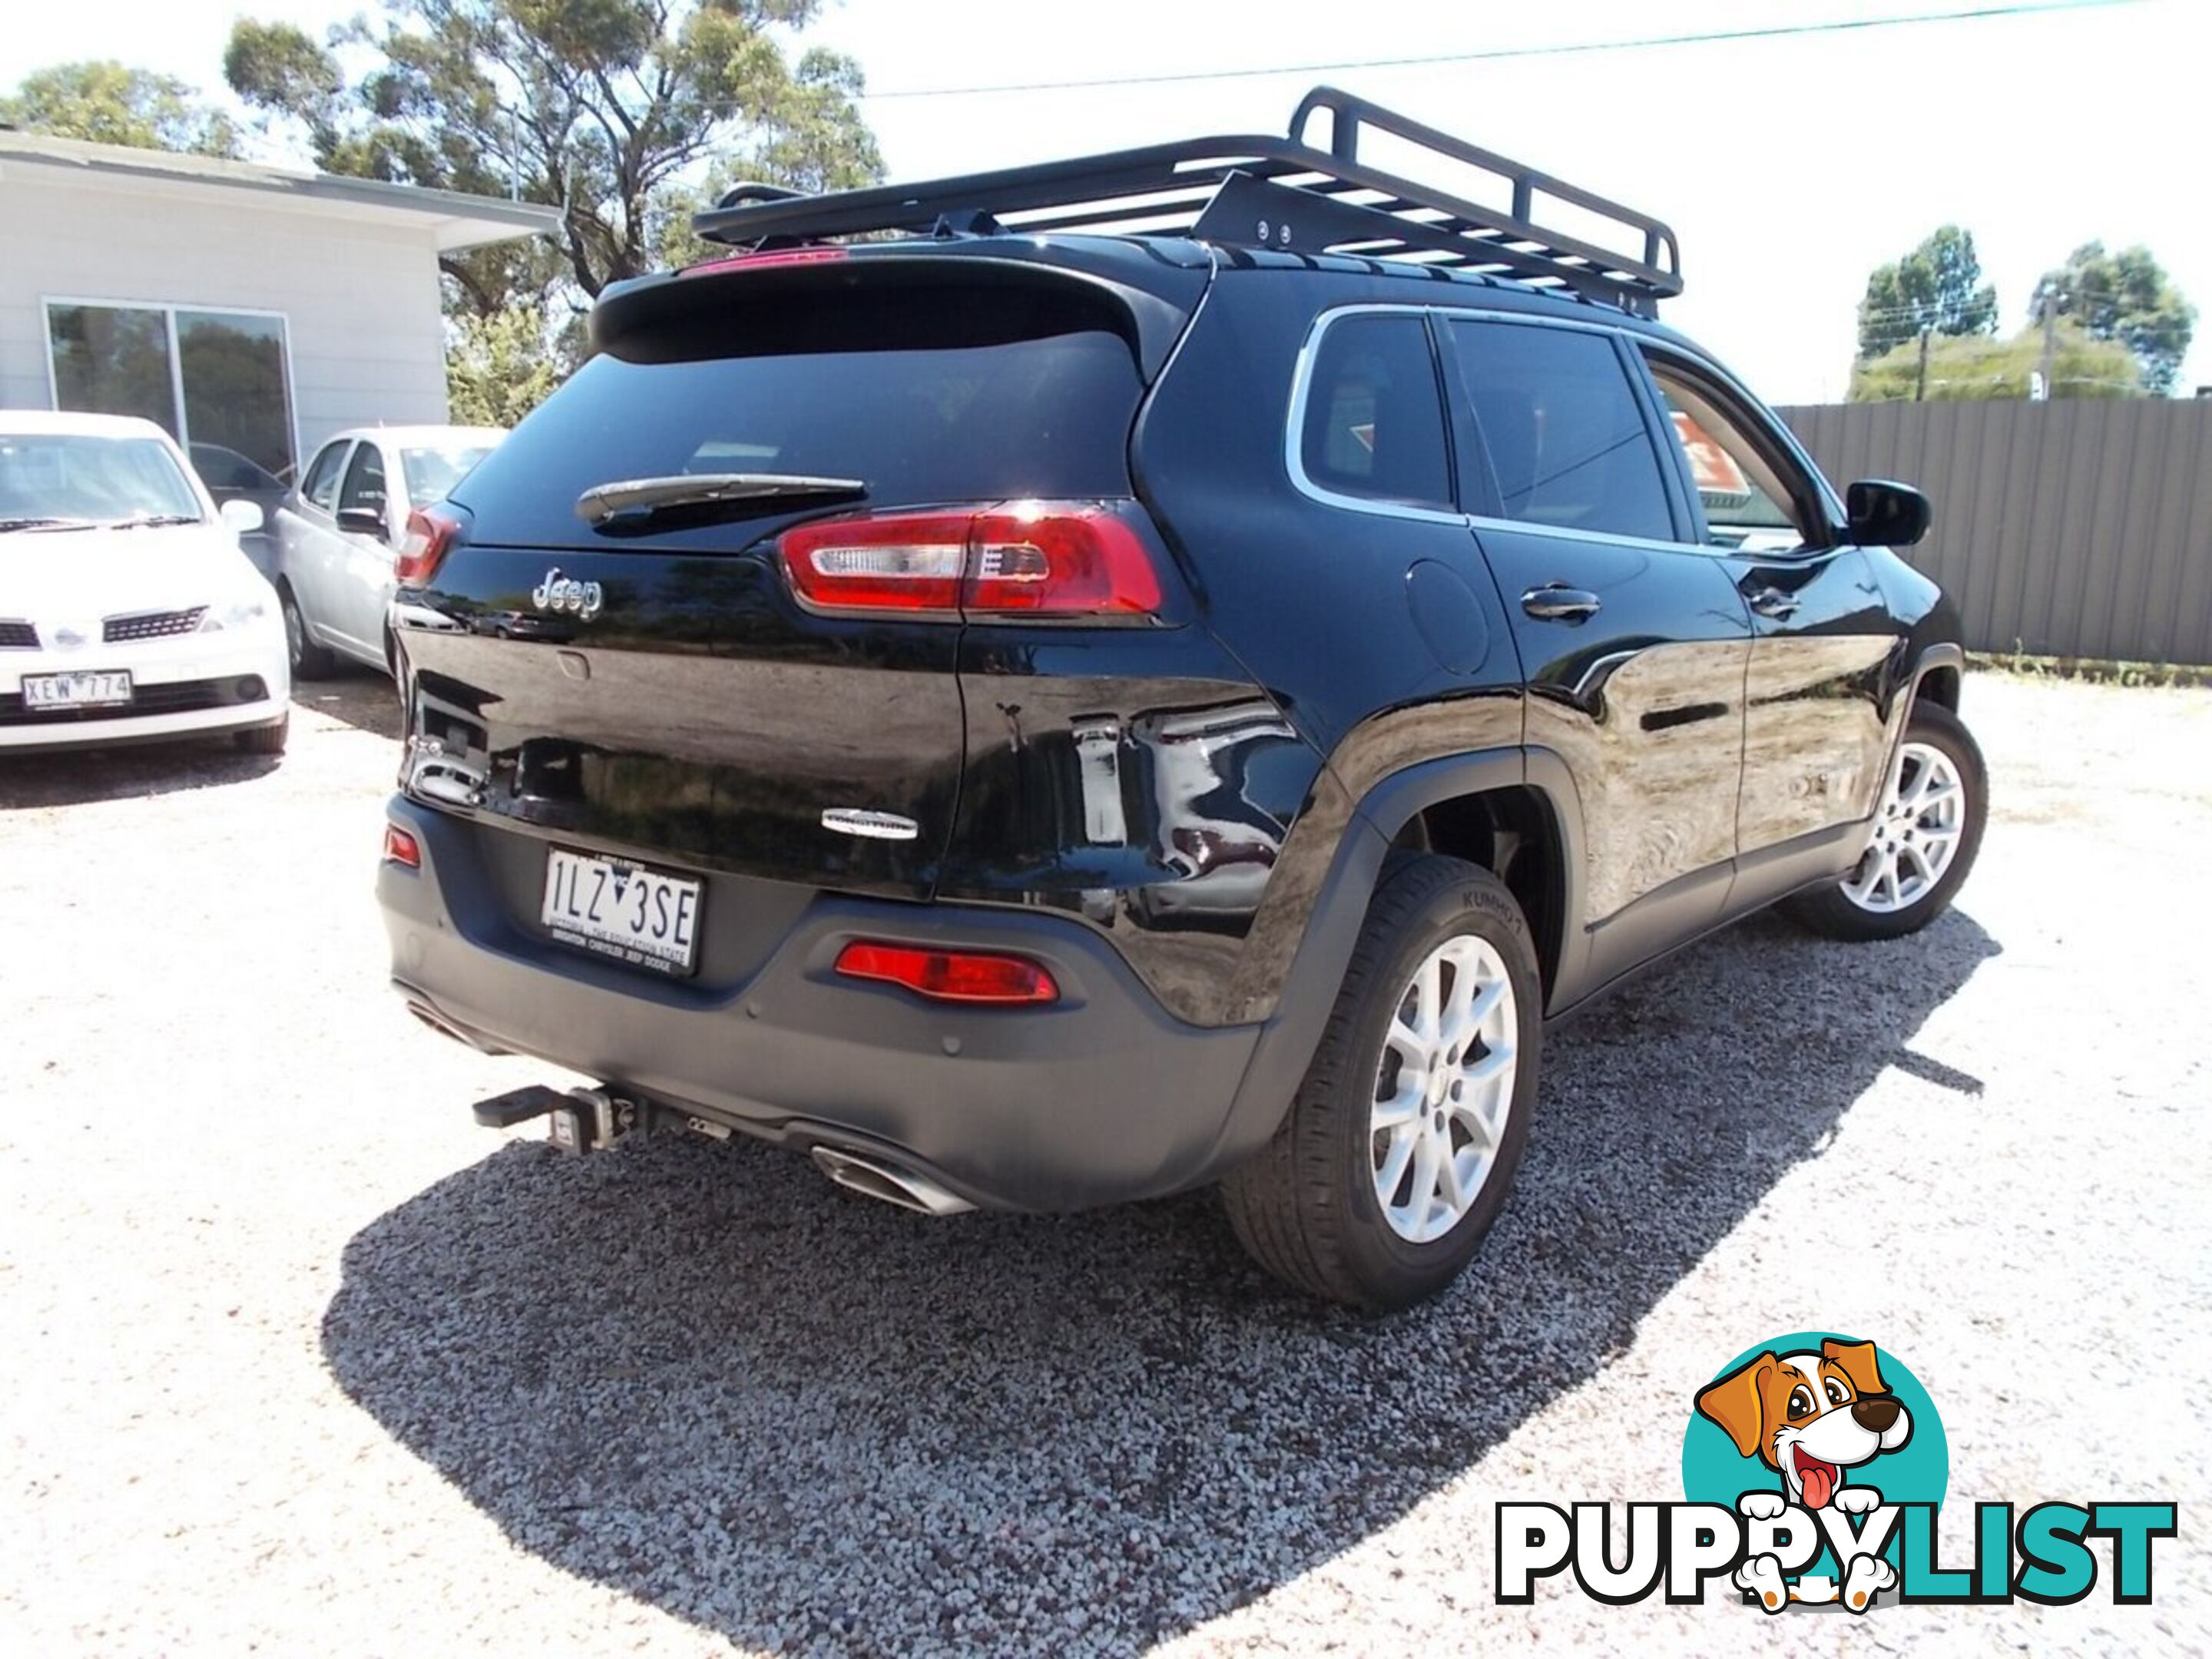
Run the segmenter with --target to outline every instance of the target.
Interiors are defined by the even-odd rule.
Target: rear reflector
[[[384,836],[383,857],[386,861],[398,864],[410,869],[420,869],[419,845],[414,834],[393,825],[386,824]]]
[[[1162,600],[1158,575],[1133,503],[1023,501],[978,512],[856,514],[812,521],[785,532],[779,545],[795,595],[811,609],[832,613],[901,612],[917,617],[1033,617],[1048,619],[1139,620],[1157,613]]]
[[[1059,1000],[1058,986],[1044,966],[1024,957],[991,953],[938,950],[858,940],[843,947],[835,968],[842,976],[887,981],[933,1000],[959,1003],[1005,1006],[1049,1004]]]
[[[435,505],[410,511],[404,535],[398,548],[394,565],[395,581],[403,586],[420,586],[427,583],[442,561],[461,525],[459,516]]]

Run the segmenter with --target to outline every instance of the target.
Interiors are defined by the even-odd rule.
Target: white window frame
[[[224,303],[41,295],[40,311],[49,408],[61,413],[51,313],[55,307],[82,307],[156,312],[163,314],[173,404],[177,421],[179,446],[189,459],[191,441],[188,412],[184,395],[177,316],[185,310],[204,314],[226,314],[276,320],[279,324],[287,431],[291,453],[290,469],[295,483],[301,477],[300,432],[289,313],[279,310]]]

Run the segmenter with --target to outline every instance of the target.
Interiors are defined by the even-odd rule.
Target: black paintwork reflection
[[[1889,688],[1901,672],[1906,624],[1891,614],[1866,553],[1846,548],[1753,557],[1733,553],[1722,557],[1751,614],[1753,635],[1745,699],[1745,759],[1737,832],[1742,848],[1752,852],[1869,817],[1884,781],[1900,708],[1893,707]]]
[[[465,612],[467,626],[471,632],[500,639],[521,639],[562,643],[574,638],[577,627],[560,619],[514,608],[472,608]]]
[[[1518,745],[1522,726],[1518,667],[1495,585],[1462,521],[1328,507],[1297,491],[1285,468],[1284,426],[1298,352],[1322,306],[1416,297],[1408,281],[1348,277],[1322,285],[1254,270],[1221,278],[1216,299],[1234,286],[1234,302],[1202,307],[1173,365],[1140,416],[1131,459],[1139,491],[1189,558],[1221,655],[1284,716],[1318,758],[1304,797],[1265,802],[1286,830],[1235,958],[1193,992],[1226,1019],[1269,1015],[1332,860],[1344,842],[1355,801],[1389,774],[1440,756]],[[1450,597],[1416,614],[1416,587]]]
[[[477,811],[542,834],[714,869],[907,897],[927,896],[952,820],[964,743],[956,670],[957,628],[821,619],[799,610],[764,552],[659,558],[646,551],[586,555],[468,546],[447,558],[435,591],[409,601],[442,624],[410,628],[405,643],[418,675],[415,736],[439,745],[410,760],[477,778]],[[537,612],[529,594],[556,564],[568,579],[600,584],[599,614],[550,617],[539,635],[514,629],[512,616]],[[902,814],[921,827],[914,841],[863,840],[823,828],[821,814],[836,806]],[[460,805],[435,783],[420,792],[448,805]],[[761,532],[758,524],[732,532],[739,544]]]
[[[1909,692],[1919,665],[1935,649],[1957,650],[1962,627],[1955,608],[1938,586],[1890,549],[1863,549],[1868,574],[1880,591],[1883,606],[1894,624],[1904,634],[1905,644],[1883,687],[1886,711],[1893,730],[1900,719],[1899,712],[1890,704]]]
[[[1585,924],[1599,924],[1670,884],[1731,862],[1736,852],[1735,815],[1742,755],[1744,679],[1752,638],[1748,616],[1728,573],[1705,551],[1601,541],[1485,522],[1478,536],[1499,583],[1528,684],[1527,742],[1559,753],[1576,778],[1584,830],[1581,891]],[[1553,584],[1588,591],[1601,601],[1596,613],[1581,620],[1529,617],[1519,604],[1522,593]],[[1725,882],[1696,902],[1717,913]],[[1685,927],[1707,924],[1713,915],[1685,915]]]
[[[1292,822],[1315,786],[1320,757],[1200,629],[1063,635],[971,627],[962,653],[970,757],[957,830],[939,888],[939,897],[1036,905],[1079,915],[1113,936],[1137,971],[1176,1013],[1206,1024],[1226,1018],[1230,981]]]

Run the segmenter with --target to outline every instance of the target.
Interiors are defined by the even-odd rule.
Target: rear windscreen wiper
[[[586,489],[575,501],[577,515],[593,526],[644,520],[665,509],[693,508],[774,500],[857,498],[867,494],[864,480],[766,473],[702,473],[611,482]]]

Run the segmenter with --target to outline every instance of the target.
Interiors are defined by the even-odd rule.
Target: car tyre
[[[291,675],[296,679],[318,679],[328,678],[335,672],[335,659],[330,649],[313,641],[292,590],[287,582],[277,586]]]
[[[1851,943],[1904,938],[1925,927],[1947,908],[1976,860],[1984,830],[1987,807],[1987,777],[1984,759],[1969,730],[1951,711],[1936,703],[1917,703],[1914,707],[1877,814],[1875,840],[1858,866],[1844,881],[1784,900],[1783,910],[1802,927],[1822,936]],[[1929,848],[1940,843],[1944,848],[1940,867],[1930,874],[1925,867]],[[1884,884],[1885,860],[1893,878]]]
[[[1275,1276],[1322,1297],[1377,1310],[1404,1306],[1439,1292],[1462,1272],[1501,1208],[1525,1146],[1536,1088],[1542,1024],[1540,973],[1528,922],[1513,895],[1488,871],[1463,860],[1432,854],[1393,854],[1372,901],[1322,1037],[1280,1130],[1256,1157],[1228,1174],[1221,1187],[1232,1228],[1249,1255]],[[1425,1043],[1430,1064],[1413,1063]]]
[[[289,736],[289,712],[274,724],[240,731],[233,734],[234,744],[240,750],[249,754],[266,756],[280,756],[285,752]]]

